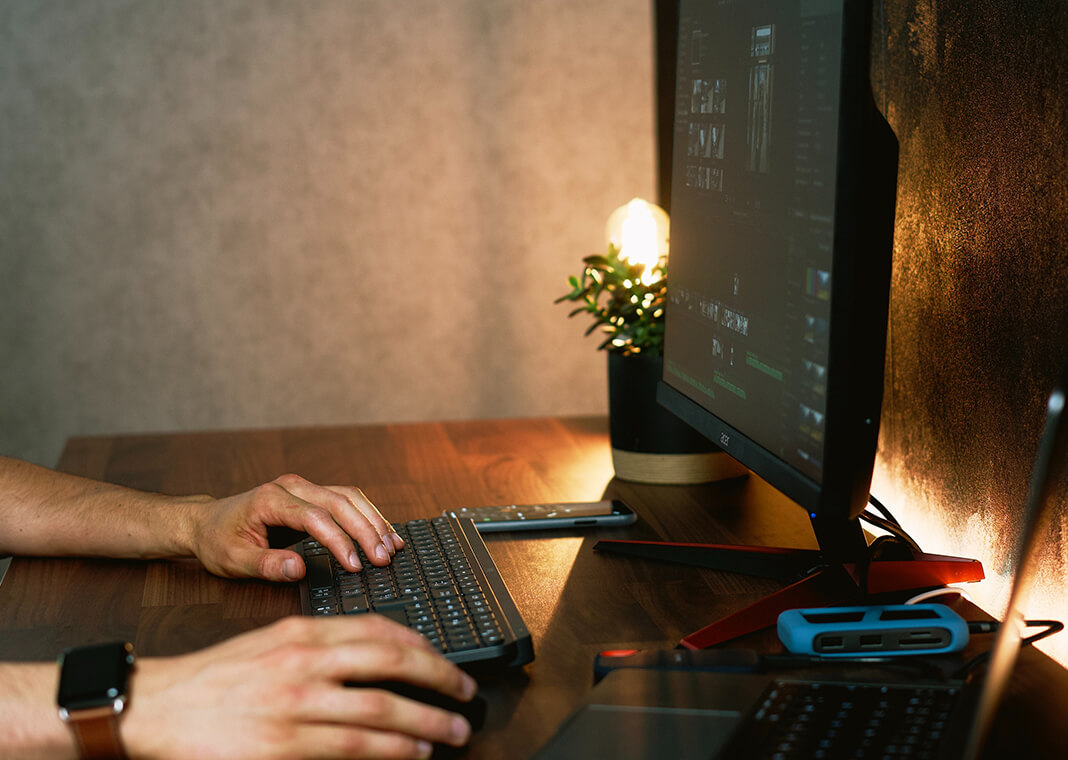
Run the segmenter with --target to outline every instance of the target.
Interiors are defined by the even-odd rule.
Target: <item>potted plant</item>
[[[593,318],[586,334],[599,330],[605,335],[598,348],[608,353],[610,439],[615,473],[620,479],[651,483],[688,483],[718,480],[746,472],[734,460],[656,403],[656,387],[663,374],[663,350],[667,288],[667,215],[660,209],[636,198],[610,216],[607,254],[584,257],[582,273],[569,278],[570,291],[555,301],[578,303],[568,316],[586,314]]]

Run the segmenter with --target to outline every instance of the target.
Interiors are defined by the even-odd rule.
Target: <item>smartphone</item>
[[[447,510],[445,514],[460,518],[471,518],[479,532],[486,532],[596,526],[615,526],[633,524],[636,520],[636,515],[624,502],[617,500],[607,500],[596,502],[490,506]]]

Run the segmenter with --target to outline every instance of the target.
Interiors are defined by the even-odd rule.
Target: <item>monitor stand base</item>
[[[853,563],[827,563],[818,550],[683,543],[611,540],[601,540],[593,550],[779,579],[790,583],[786,587],[739,611],[717,621],[683,638],[679,645],[689,649],[703,649],[776,624],[778,616],[783,611],[796,608],[863,604],[880,595],[937,588],[954,583],[983,580],[984,574],[981,563],[973,559],[927,554],[914,554],[908,559],[892,559]]]

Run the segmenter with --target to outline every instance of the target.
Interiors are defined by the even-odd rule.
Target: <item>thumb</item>
[[[288,550],[263,548],[254,546],[248,546],[234,559],[250,577],[255,577],[274,582],[291,582],[300,580],[304,577],[306,568],[303,558],[295,552]]]

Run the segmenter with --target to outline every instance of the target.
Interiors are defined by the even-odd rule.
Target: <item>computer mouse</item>
[[[348,685],[364,688],[377,688],[387,690],[404,697],[459,714],[466,718],[473,731],[480,730],[484,724],[487,710],[487,702],[477,693],[470,701],[466,702],[453,698],[435,690],[400,681],[376,681],[352,683]]]

